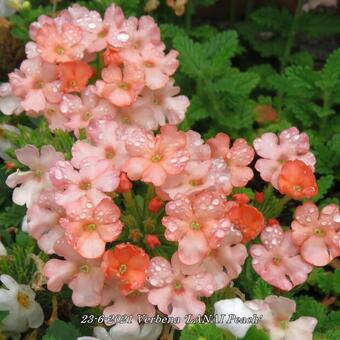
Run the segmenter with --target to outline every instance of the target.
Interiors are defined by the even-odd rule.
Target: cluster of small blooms
[[[27,44],[28,59],[22,63],[21,70],[10,74],[10,83],[1,87],[7,96],[2,99],[13,112],[22,108],[32,115],[44,113],[52,128],[59,127],[73,131],[78,138],[83,128],[87,139],[78,139],[73,146],[71,159],[67,160],[51,146],[43,146],[40,151],[31,144],[16,151],[18,161],[28,167],[28,171],[17,171],[8,177],[7,184],[14,189],[13,202],[27,206],[28,231],[44,252],[60,256],[47,261],[44,268],[49,290],[58,293],[66,283],[72,291],[72,302],[78,306],[104,306],[104,315],[130,314],[137,320],[138,313],[153,317],[157,309],[168,316],[180,318],[179,328],[184,328],[186,314],[198,315],[204,313],[205,305],[199,298],[210,296],[239,276],[248,254],[245,244],[260,236],[262,243],[250,246],[254,270],[267,282],[284,290],[289,290],[305,281],[313,266],[325,265],[340,254],[340,215],[338,206],[328,205],[320,211],[310,202],[298,207],[291,231],[283,231],[277,221],[268,220],[245,194],[232,195],[234,188],[244,188],[254,175],[251,165],[257,152],[255,167],[264,181],[269,182],[282,194],[297,200],[314,197],[318,190],[314,174],[315,157],[309,150],[308,136],[292,127],[277,135],[266,133],[254,141],[254,148],[241,138],[231,143],[229,136],[221,132],[206,142],[194,131],[180,132],[175,125],[183,119],[188,101],[173,84],[171,77],[178,65],[175,51],[165,54],[158,27],[150,17],[125,19],[121,10],[114,6],[109,6],[103,20],[97,13],[75,5],[52,19],[43,15],[31,26],[30,34],[33,41]],[[125,200],[132,188],[132,181],[142,181],[158,194],[147,203],[151,214],[161,214],[165,239],[179,247],[171,256],[171,260],[158,256],[150,258],[150,252],[131,242],[138,238],[139,229],[133,238],[124,237],[126,213],[114,198],[121,193]],[[88,63],[95,58],[94,53],[99,53],[101,77],[91,85],[86,84],[95,73]],[[144,242],[150,249],[163,246],[158,236],[149,234]],[[256,202],[264,202],[263,192],[255,196]],[[159,133],[152,132],[159,127]]]
[[[36,23],[31,24],[29,32],[32,41],[26,44],[27,59],[23,61],[19,69],[9,75],[9,83],[2,84],[0,88],[0,110],[7,115],[18,114],[23,111],[28,115],[34,117],[42,114],[48,120],[51,130],[59,129],[74,131],[77,135],[80,129],[87,127],[91,118],[109,115],[117,121],[140,126],[150,129],[154,129],[167,123],[176,124],[182,121],[189,102],[185,96],[179,95],[179,88],[174,85],[174,81],[171,77],[178,67],[177,52],[173,50],[166,54],[164,44],[161,40],[159,28],[151,17],[145,16],[139,19],[132,17],[126,19],[121,9],[113,5],[107,9],[103,19],[100,14],[75,4],[54,18],[41,15]]]

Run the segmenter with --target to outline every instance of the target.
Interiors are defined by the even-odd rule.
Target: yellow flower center
[[[124,274],[127,270],[127,265],[123,264],[121,264],[118,270],[120,274]]]
[[[17,300],[20,305],[25,308],[28,308],[30,305],[29,298],[27,294],[20,292],[18,292],[17,295]]]
[[[123,83],[120,84],[119,87],[124,90],[128,90],[130,86],[129,85],[129,84],[123,82]]]
[[[200,224],[196,221],[193,221],[191,225],[192,229],[197,230],[201,229],[200,228]]]
[[[324,235],[324,233],[321,229],[317,228],[314,230],[314,235],[319,237],[323,237]]]
[[[93,223],[91,223],[87,225],[86,229],[89,231],[94,231],[96,229],[96,225]]]
[[[82,115],[82,119],[85,121],[88,121],[91,117],[91,112],[86,112]]]
[[[151,159],[152,162],[156,162],[156,163],[161,161],[161,156],[158,154],[154,155],[153,155]]]
[[[273,262],[275,265],[279,265],[281,262],[281,257],[279,256],[274,256],[273,261]]]
[[[91,189],[91,183],[87,182],[84,182],[80,184],[80,189],[83,190],[87,190]]]
[[[58,55],[63,55],[65,53],[65,49],[61,47],[57,47],[55,50]]]
[[[85,264],[83,264],[82,266],[81,264],[80,271],[80,272],[87,273],[89,273],[90,269],[89,265]]]

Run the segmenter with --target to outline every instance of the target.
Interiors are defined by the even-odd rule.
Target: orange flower
[[[278,183],[279,191],[283,194],[287,195],[292,198],[298,200],[305,198],[311,198],[318,193],[318,189],[314,174],[311,168],[302,161],[298,160],[294,160],[292,161],[287,161],[283,166],[280,174],[278,179]]]
[[[265,222],[262,214],[254,207],[244,204],[238,206],[234,206],[227,212],[231,222],[240,230],[243,236],[242,243],[246,243],[251,240],[257,237],[261,232],[264,227]]]
[[[103,57],[104,65],[108,66],[109,65],[114,64],[119,66],[119,65],[123,64],[123,60],[122,59],[118,53],[118,50],[109,46],[105,51],[103,54]]]
[[[67,92],[80,92],[84,88],[85,88],[87,84],[89,79],[94,75],[94,70],[86,63],[82,61],[75,62],[69,62],[63,63],[58,66],[58,71],[59,77],[62,82],[62,91]]]
[[[110,278],[115,277],[120,283],[120,289],[123,294],[126,295],[143,287],[145,280],[145,271],[149,266],[149,256],[145,253],[143,249],[128,243],[123,243],[118,245],[112,250],[107,250],[103,258],[102,267],[106,276]]]
[[[150,201],[148,205],[148,208],[151,212],[156,213],[163,207],[165,203],[162,199],[157,196],[154,196]]]

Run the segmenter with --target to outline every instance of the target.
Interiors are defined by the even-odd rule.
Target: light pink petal
[[[45,109],[46,104],[46,100],[42,90],[33,90],[33,89],[29,91],[28,92],[24,100],[21,102],[21,106],[27,111],[32,110],[38,112]]]
[[[76,248],[79,252],[81,256],[92,259],[93,258],[98,258],[104,254],[105,248],[106,243],[103,240],[98,234],[97,232],[83,232],[77,239]]]
[[[123,167],[123,171],[127,173],[128,177],[132,180],[138,180],[142,178],[145,170],[149,165],[150,163],[151,162],[143,158],[139,158],[135,157],[127,161],[127,162]]]
[[[158,256],[157,257],[153,257],[150,262],[150,265],[146,272],[148,282],[154,287],[158,287],[156,288],[162,287],[167,284],[170,284],[174,278],[174,277],[170,263],[165,258]]]
[[[37,169],[39,167],[40,161],[40,157],[39,150],[33,145],[27,145],[23,148],[17,149],[15,153],[19,162],[25,165],[26,165],[33,170]]]
[[[311,236],[302,244],[301,249],[301,253],[304,259],[308,262],[316,266],[324,266],[328,264],[333,258],[330,254],[329,249],[323,237]]]

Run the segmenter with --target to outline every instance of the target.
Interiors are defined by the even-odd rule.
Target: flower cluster
[[[246,244],[259,237],[262,243],[249,245],[253,268],[268,283],[283,290],[289,290],[305,281],[314,266],[324,266],[340,254],[340,215],[338,205],[329,205],[320,210],[309,201],[298,208],[290,229],[282,228],[276,220],[269,219],[261,202],[271,199],[258,192],[253,201],[245,194],[236,193],[254,178],[253,162],[262,179],[284,196],[281,206],[289,199],[311,199],[318,191],[314,174],[315,158],[310,149],[308,136],[293,126],[279,134],[265,133],[254,141],[253,146],[241,137],[232,143],[228,135],[221,133],[205,142],[197,132],[179,130],[175,125],[182,121],[189,103],[187,97],[181,96],[171,77],[178,66],[177,51],[166,52],[157,26],[151,17],[125,18],[120,8],[111,5],[102,19],[97,12],[75,5],[54,18],[42,16],[30,28],[31,41],[26,46],[27,58],[19,69],[9,75],[10,82],[1,87],[1,109],[8,114],[24,111],[30,116],[45,115],[52,130],[59,128],[73,132],[77,138],[69,161],[49,144],[39,150],[31,144],[16,151],[18,161],[30,169],[26,171],[19,170],[8,177],[7,184],[14,189],[13,202],[27,206],[28,233],[37,241],[40,248],[48,254],[56,254],[44,266],[48,289],[58,293],[66,283],[72,291],[72,302],[78,306],[104,306],[104,315],[121,314],[155,316],[156,308],[167,316],[181,318],[178,327],[183,328],[185,314],[204,314],[205,306],[201,298],[210,296],[237,278],[248,255]],[[142,187],[150,194],[134,198],[134,190]],[[144,231],[157,226],[160,232],[156,235]],[[161,248],[163,256],[154,256],[153,248]]]

